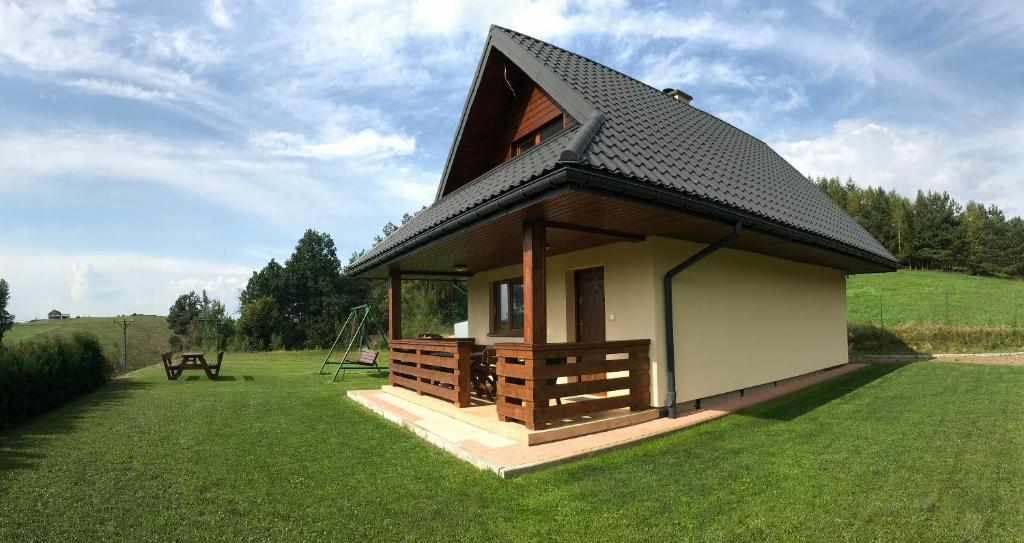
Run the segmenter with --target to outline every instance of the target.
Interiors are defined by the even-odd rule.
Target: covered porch
[[[607,341],[548,341],[546,270],[549,230],[580,232],[590,236],[644,239],[627,233],[541,220],[520,222],[522,263],[522,319],[521,340],[496,337],[491,344],[472,338],[432,338],[410,339],[397,336],[402,329],[401,278],[455,277],[472,275],[456,266],[453,271],[388,270],[389,303],[390,391],[408,398],[413,393],[420,404],[453,413],[459,419],[488,426],[500,434],[527,435],[526,441],[548,441],[550,436],[571,437],[649,420],[658,416],[651,406],[650,338],[641,338]]]

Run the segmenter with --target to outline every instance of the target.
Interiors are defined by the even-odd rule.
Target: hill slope
[[[16,324],[11,331],[4,335],[4,343],[9,344],[57,335],[68,335],[78,332],[88,332],[96,335],[104,346],[105,352],[119,372],[122,368],[122,328],[110,317],[85,317],[76,319],[60,320],[40,320]],[[128,327],[128,370],[158,363],[160,354],[169,350],[168,339],[171,334],[165,316],[137,316],[134,323]]]
[[[893,273],[850,276],[847,285],[848,320],[852,324],[868,324],[888,326],[910,323],[923,323],[980,326],[1018,326],[1024,324],[1024,281],[973,276],[964,274],[933,271],[903,271]]]

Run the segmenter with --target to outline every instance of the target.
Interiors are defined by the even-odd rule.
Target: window
[[[561,114],[557,118],[528,134],[514,143],[512,147],[512,155],[517,156],[529,149],[552,137],[558,133],[563,129],[563,120]]]
[[[502,335],[521,335],[524,327],[524,301],[523,282],[522,278],[514,278],[493,283],[492,292],[492,333]]]

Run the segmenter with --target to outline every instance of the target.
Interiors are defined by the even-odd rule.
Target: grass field
[[[349,374],[344,383],[331,384],[316,374],[322,353],[270,353],[227,356],[223,381],[211,382],[196,375],[169,383],[158,367],[139,370],[99,391],[0,436],[0,541],[221,541],[225,540],[348,541],[692,540],[713,541],[816,540],[987,541],[1024,539],[1024,395],[1024,368],[953,364],[877,365],[762,406],[659,439],[512,480],[502,480],[454,458],[343,397],[345,389],[377,387],[384,381],[370,374]]]
[[[122,328],[114,322],[114,317],[82,317],[84,318],[61,320],[39,320],[26,323],[17,323],[4,337],[5,344],[12,344],[31,339],[59,335],[69,335],[76,332],[88,332],[96,335],[104,346],[104,351],[118,372],[122,369]],[[170,350],[168,343],[170,333],[165,316],[136,316],[134,324],[130,325],[128,331],[128,368],[133,369],[149,365],[159,362],[160,353]]]
[[[848,319],[850,323],[890,326],[909,323],[923,323],[961,325],[1002,325],[1017,326],[1024,325],[1024,281],[931,271],[902,271],[894,273],[850,276],[847,286]]]

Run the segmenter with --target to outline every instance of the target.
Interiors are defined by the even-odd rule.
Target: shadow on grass
[[[74,430],[82,418],[86,417],[93,411],[108,404],[120,401],[132,393],[152,385],[148,383],[118,378],[103,387],[45,413],[21,422],[0,432],[0,482],[4,481],[11,472],[24,469],[29,469],[47,460],[48,443],[61,438]]]
[[[864,361],[868,362],[881,361],[905,362],[919,360],[928,360],[934,358],[930,353],[919,352],[893,331],[888,329],[869,324],[850,324],[848,328],[848,340],[851,362]]]
[[[739,411],[738,415],[781,421],[792,420],[827,404],[904,367],[906,363],[893,363],[889,364],[873,364],[848,374],[794,392],[774,400]]]
[[[353,377],[358,377],[362,378],[366,377],[374,379],[385,380],[389,379],[389,373],[387,370],[380,372],[373,370],[360,368],[348,369],[346,375]],[[339,373],[335,382],[343,382],[345,375]],[[332,375],[328,372],[321,375]]]

